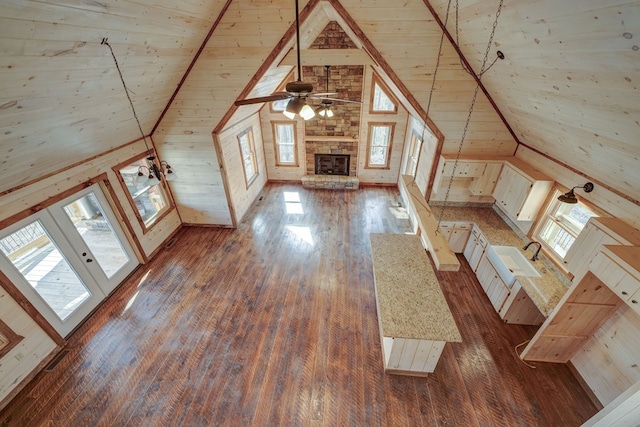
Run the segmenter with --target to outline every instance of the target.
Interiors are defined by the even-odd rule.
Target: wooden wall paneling
[[[633,142],[638,132],[637,117],[640,111],[637,101],[639,93],[640,70],[636,65],[637,35],[640,25],[638,21],[621,18],[636,15],[639,7],[638,2],[616,1],[594,3],[574,1],[566,2],[557,9],[550,0],[539,2],[526,2],[513,5],[506,3],[499,19],[495,40],[507,57],[482,77],[484,83],[522,143],[563,162],[603,183],[636,201],[640,200],[640,193],[636,185],[638,148]],[[471,0],[460,6],[461,49],[473,65],[479,64],[490,29],[490,17],[495,15],[496,4]],[[447,2],[441,0],[431,0],[443,20]]]
[[[248,83],[258,83],[263,73],[267,76],[258,89],[266,94],[271,93],[282,80],[290,67],[267,73],[270,62],[277,63],[285,51],[274,50],[273,46],[282,48],[292,42],[293,31],[291,25],[295,17],[290,2],[279,0],[266,9],[259,4],[249,4],[245,2],[232,2],[208,41],[199,59],[194,65],[182,88],[157,128],[154,139],[162,156],[172,160],[172,166],[188,168],[190,175],[172,185],[180,213],[185,223],[229,225],[233,223],[232,215],[229,211],[223,176],[224,171],[220,171],[214,145],[211,140],[211,132],[217,129],[218,135],[225,128],[258,111],[261,106],[236,108],[232,104],[240,96],[250,96],[251,89],[246,89]],[[195,155],[190,159],[186,156],[183,163],[172,159],[174,150],[193,151]],[[171,142],[175,135],[181,139],[185,133],[190,135],[190,142]],[[194,127],[183,121],[187,119],[206,125]],[[261,140],[259,122],[254,131],[254,137]],[[197,175],[208,175],[206,180],[197,179]],[[230,187],[236,185],[233,180],[229,179]],[[263,70],[256,77],[255,70]],[[253,31],[246,31],[247,26],[251,26]],[[244,186],[244,178],[240,175],[241,181]],[[240,20],[244,25],[236,25]]]
[[[592,181],[595,185],[594,190],[590,193],[586,193],[576,190],[576,194],[581,198],[586,200],[613,216],[621,219],[636,228],[640,228],[640,206],[600,185],[599,181],[590,175],[595,168],[588,169],[583,173],[579,174],[556,161],[554,161],[528,148],[521,146],[516,153],[517,157],[530,164],[535,164],[536,168],[553,178],[557,182],[568,188],[576,186],[582,186],[585,182]]]
[[[637,357],[640,353],[640,344],[637,338],[640,334],[640,316],[625,305],[621,305],[605,323],[586,341],[584,345],[571,360],[575,368],[585,380],[601,403],[606,405],[634,383],[640,381],[640,361]]]
[[[359,136],[359,149],[358,168],[357,175],[361,183],[377,183],[392,184],[398,181],[405,141],[405,133],[407,126],[407,122],[410,116],[402,104],[398,106],[398,111],[394,114],[370,114],[369,104],[371,99],[373,71],[371,67],[365,67],[365,76],[363,84],[361,116],[361,130]],[[369,128],[366,124],[370,122],[382,122],[395,124],[393,132],[389,165],[388,169],[365,168],[368,155],[367,148],[368,148]]]
[[[57,347],[56,343],[7,292],[4,288],[0,286],[0,317],[15,333],[24,337],[22,341],[2,358],[0,365],[0,402],[4,404],[7,396],[15,394],[15,388],[20,389],[26,380],[30,379],[32,371],[42,363]]]
[[[61,1],[44,3],[33,1],[19,2],[11,0],[4,3],[0,16],[2,23],[2,65],[3,113],[0,117],[0,126],[5,130],[0,137],[0,144],[11,160],[0,171],[3,177],[0,191],[40,178],[124,144],[139,132],[131,114],[112,59],[106,47],[100,45],[101,37],[109,37],[120,64],[143,127],[148,130],[179,80],[208,27],[209,20],[221,2],[211,2],[207,5],[190,3],[184,9],[167,6],[163,1],[103,5],[96,3],[79,4]],[[30,166],[36,160],[38,167]]]
[[[147,256],[165,241],[180,225],[180,219],[175,209],[171,211],[145,235],[137,222],[136,216],[127,200],[127,196],[111,168],[144,152],[145,148],[141,140],[135,143],[127,145],[119,150],[115,150],[86,162],[64,170],[57,174],[33,183],[4,195],[0,196],[0,221],[4,221],[45,201],[84,183],[88,180],[101,174],[105,173],[113,190],[112,194],[117,200],[125,215],[125,230],[130,226],[134,234],[134,238],[139,244],[138,248]],[[118,212],[117,206],[114,211]]]
[[[218,135],[214,135],[219,146],[219,153],[224,160],[226,183],[234,215],[235,224],[239,223],[261,191],[267,180],[267,172],[260,120],[259,114],[254,114],[225,129]],[[254,145],[258,170],[258,176],[247,189],[245,180],[238,140],[238,135],[247,129],[251,129]]]

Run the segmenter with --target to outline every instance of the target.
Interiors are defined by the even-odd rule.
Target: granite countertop
[[[442,206],[432,206],[431,208],[436,218],[442,216],[442,221],[474,222],[478,227],[491,245],[516,246],[526,258],[530,259],[534,252],[533,246],[526,252],[522,250],[523,245],[530,240],[523,240],[516,232],[512,230],[502,217],[490,207],[467,207],[447,206],[442,212]],[[516,276],[522,287],[542,314],[547,318],[566,292],[570,284],[568,281],[564,281],[550,268],[541,260],[530,263],[536,268],[541,277],[532,277]]]
[[[436,341],[461,342],[462,339],[458,329],[427,255],[418,236],[401,234],[370,234],[375,279],[376,295],[381,334],[385,337],[419,339]]]

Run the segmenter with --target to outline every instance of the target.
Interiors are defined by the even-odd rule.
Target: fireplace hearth
[[[315,154],[315,173],[318,175],[342,175],[347,176],[349,175],[350,161],[350,155],[340,154]]]

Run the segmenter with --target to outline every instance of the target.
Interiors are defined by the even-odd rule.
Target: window
[[[245,178],[247,189],[258,175],[257,163],[256,159],[253,135],[252,129],[250,128],[241,133],[238,137],[239,146]]]
[[[374,74],[372,89],[372,98],[370,108],[370,113],[397,113],[397,102],[389,94],[390,92],[378,77]]]
[[[409,148],[407,161],[405,167],[405,174],[415,177],[419,155],[421,149],[422,141],[420,137],[413,131],[409,143]]]
[[[551,204],[537,230],[537,237],[544,245],[560,258],[564,258],[568,250],[571,246],[586,224],[589,218],[598,215],[583,203],[571,204],[563,203],[557,200],[560,192],[556,191]]]
[[[164,180],[156,183],[150,182],[146,179],[149,174],[149,169],[147,160],[143,157],[125,166],[117,166],[117,171],[122,184],[128,190],[129,200],[144,231],[145,232],[165,214],[169,211],[170,205],[164,185]],[[138,176],[140,171],[143,176]]]
[[[272,122],[276,153],[276,164],[284,166],[297,166],[297,154],[296,133],[295,122]]]
[[[282,99],[284,100],[279,100],[271,102],[271,110],[274,112],[281,112],[285,111],[287,105],[290,100],[291,99]]]
[[[371,168],[388,168],[391,149],[391,144],[394,126],[393,124],[370,124],[369,128],[368,151],[367,163],[366,167]]]

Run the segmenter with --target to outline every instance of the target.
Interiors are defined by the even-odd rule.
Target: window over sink
[[[574,204],[562,203],[556,199],[562,192],[556,191],[548,208],[538,226],[535,232],[536,238],[559,259],[563,259],[567,252],[590,218],[594,216],[599,216],[592,208],[581,202]]]

